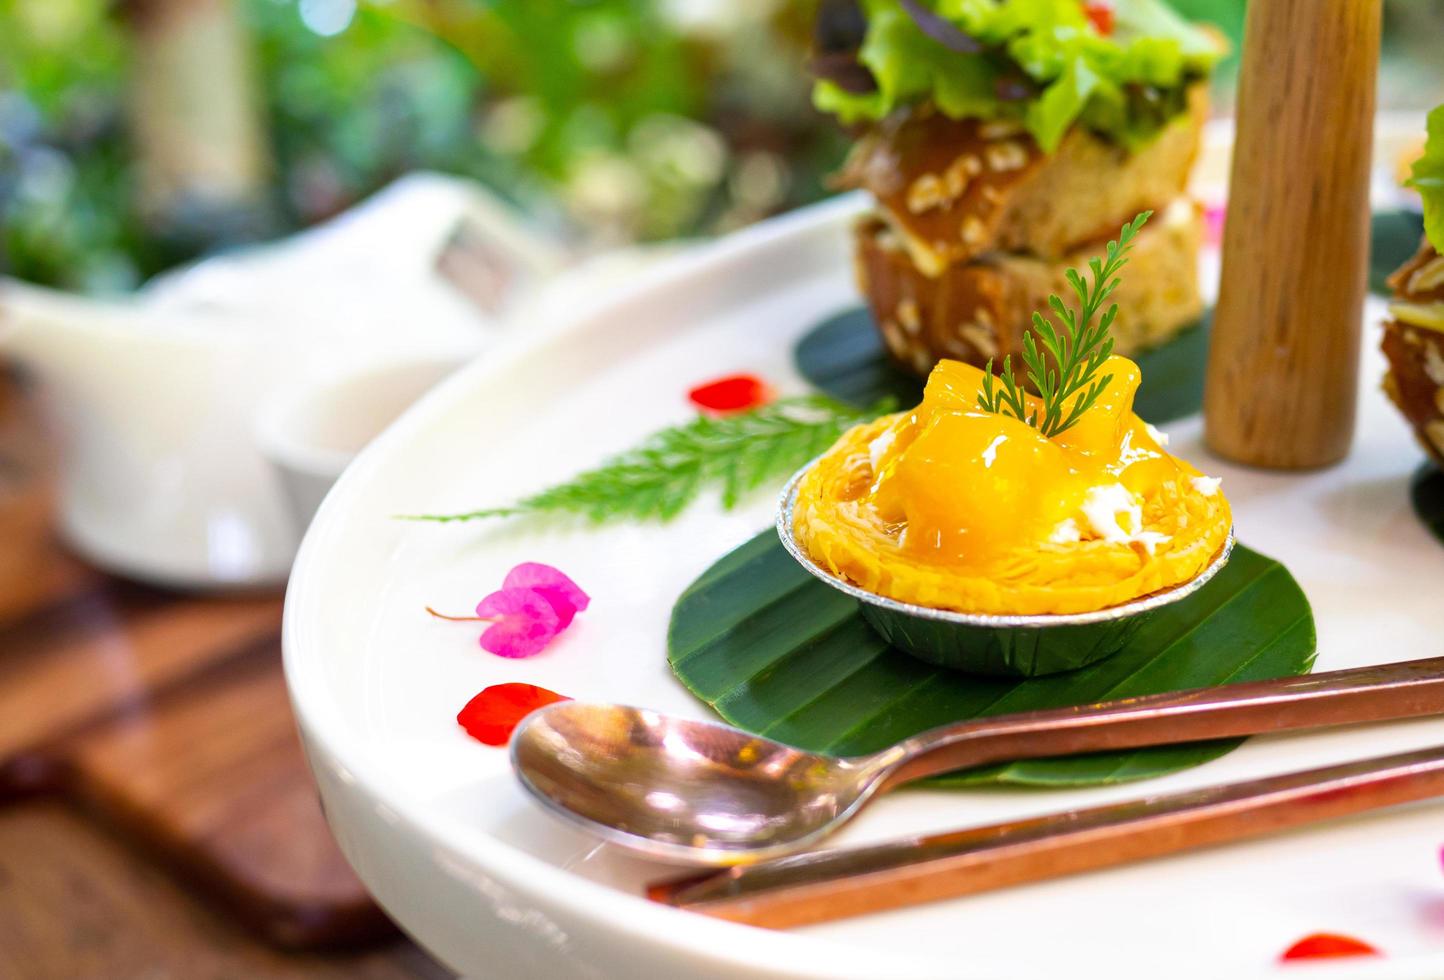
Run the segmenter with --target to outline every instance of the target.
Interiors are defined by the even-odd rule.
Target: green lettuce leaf
[[[1093,93],[1103,82],[1085,57],[1075,57],[1068,62],[1059,76],[1028,108],[1025,117],[1025,124],[1041,146],[1050,150],[1057,145],[1068,128],[1083,111]]]
[[[990,118],[996,114],[999,105],[994,93],[996,70],[986,59],[960,56],[923,35],[901,7],[894,3],[868,3],[869,29],[859,53],[859,60],[870,68],[877,84],[877,91],[860,95],[847,92],[827,80],[816,83],[813,102],[821,109],[835,114],[845,123],[879,119],[897,105],[933,98],[943,112],[955,118],[974,117]]]
[[[1413,164],[1412,177],[1407,183],[1419,191],[1423,201],[1426,236],[1435,249],[1444,252],[1444,104],[1433,110],[1428,117],[1428,135],[1424,155]]]
[[[876,78],[877,91],[850,94],[826,79],[816,83],[814,103],[849,124],[880,119],[898,106],[931,100],[949,117],[990,119],[1005,116],[1020,119],[1047,152],[1053,150],[1069,127],[1079,120],[1129,146],[1145,140],[1184,107],[1183,88],[1207,74],[1222,53],[1210,37],[1194,27],[1159,0],[1115,0],[1115,32],[1106,38],[1094,31],[1078,0],[930,0],[935,11],[990,49],[978,56],[954,52],[923,33],[895,0],[864,0],[869,29],[857,56]],[[999,100],[995,83],[1011,62],[1039,86],[1038,96],[1022,104]],[[1127,93],[1140,86],[1151,86],[1156,96],[1144,112],[1134,107]]]

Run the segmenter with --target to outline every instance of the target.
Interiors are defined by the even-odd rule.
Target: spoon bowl
[[[531,714],[515,732],[511,742],[512,763],[524,787],[549,810],[602,836],[660,859],[721,866],[766,859],[807,847],[857,810],[876,789],[890,761],[877,755],[852,760],[810,753],[721,724],[677,718],[641,708],[564,701]]]

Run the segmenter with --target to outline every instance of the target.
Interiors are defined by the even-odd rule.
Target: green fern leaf
[[[567,481],[506,506],[445,515],[409,515],[406,519],[436,522],[457,522],[528,515],[569,515],[598,524],[618,520],[672,520],[709,487],[719,489],[724,509],[734,508],[746,495],[771,481],[782,479],[830,446],[847,429],[892,409],[891,404],[880,404],[862,412],[820,395],[781,400],[745,413],[717,418],[701,416],[685,424],[659,431],[637,446]]]

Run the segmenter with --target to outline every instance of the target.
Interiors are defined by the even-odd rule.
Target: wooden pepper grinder
[[[1205,397],[1206,442],[1214,452],[1241,463],[1279,469],[1318,467],[1334,463],[1347,455],[1354,429],[1362,307],[1366,291],[1369,238],[1369,189],[1377,67],[1381,34],[1381,0],[1253,0],[1248,4],[1229,203],[1223,243],[1222,284],[1214,322]]]

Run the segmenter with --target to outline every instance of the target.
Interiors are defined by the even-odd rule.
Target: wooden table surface
[[[54,452],[28,387],[0,367],[0,837],[0,977],[437,977],[446,973],[396,932],[353,875],[327,831],[293,727],[280,666],[281,594],[185,595],[129,583],[99,572],[64,550],[52,528]]]

